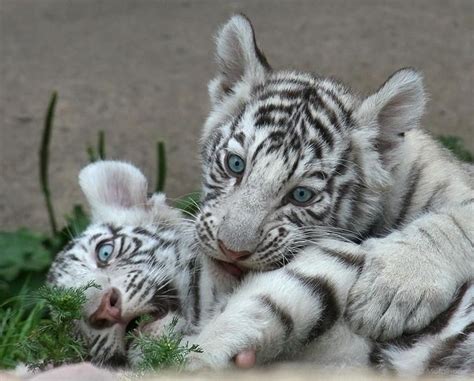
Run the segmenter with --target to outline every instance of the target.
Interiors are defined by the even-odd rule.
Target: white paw
[[[346,312],[346,317],[354,331],[377,340],[388,340],[406,333],[415,332],[427,326],[436,316],[447,308],[452,300],[457,286],[455,281],[447,274],[429,260],[429,256],[422,255],[415,250],[391,244],[385,244],[372,247],[360,276],[350,292]]]
[[[168,329],[170,328],[176,318],[176,324],[173,329],[174,332],[181,334],[185,334],[189,324],[188,324],[184,318],[177,314],[170,312],[162,318],[146,324],[140,328],[141,333],[152,335],[150,336],[158,337],[167,332]]]
[[[187,356],[186,362],[185,369],[192,372],[208,369],[213,369],[206,357],[207,356],[202,353],[192,353]]]
[[[183,340],[184,343],[188,342],[190,344],[198,344],[203,353],[198,353],[194,352],[190,353],[187,358],[185,368],[189,371],[197,371],[207,369],[223,369],[231,367],[234,365],[232,357],[225,354],[224,351],[214,351],[205,346],[199,345],[198,341],[196,337],[185,337]]]

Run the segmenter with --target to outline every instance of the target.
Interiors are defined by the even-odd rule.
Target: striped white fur
[[[451,309],[426,331],[419,332],[416,338],[404,337],[380,346],[351,331],[343,317],[347,295],[358,277],[367,254],[362,246],[331,240],[322,241],[318,246],[308,246],[286,267],[262,273],[249,273],[240,283],[222,272],[213,260],[197,254],[187,222],[165,203],[162,196],[154,196],[148,201],[145,196],[146,182],[139,170],[121,162],[99,162],[86,167],[81,173],[81,185],[91,204],[94,221],[84,234],[74,240],[56,258],[49,275],[49,283],[66,287],[93,281],[102,287],[88,291],[83,318],[78,327],[90,346],[90,358],[97,363],[115,366],[124,364],[137,362],[141,355],[133,345],[129,348],[124,337],[127,325],[134,319],[145,314],[156,315],[156,320],[140,328],[144,332],[158,336],[174,317],[179,317],[178,329],[188,335],[185,339],[199,344],[206,352],[190,359],[189,369],[207,366],[218,368],[230,366],[233,358],[242,348],[254,347],[258,350],[258,363],[265,363],[286,360],[310,361],[323,366],[367,366],[372,356],[375,365],[381,369],[393,369],[401,372],[422,373],[429,364],[440,364],[442,370],[454,368],[467,359],[465,353],[470,350],[473,320],[474,286],[466,287],[462,298],[453,301]],[[121,321],[97,327],[91,319],[103,297],[113,287],[121,293]],[[118,242],[110,260],[105,266],[97,262],[97,242]],[[443,345],[465,330],[467,338],[443,351]],[[138,205],[124,202],[130,198],[141,197]],[[120,213],[105,213],[112,207],[121,209]],[[412,361],[403,361],[408,355]],[[462,369],[471,366],[467,362]],[[129,218],[122,219],[129,212]]]
[[[421,76],[411,68],[397,72],[374,94],[364,99],[334,80],[303,73],[273,71],[256,45],[251,25],[243,16],[236,16],[225,25],[217,39],[220,73],[209,85],[213,107],[203,132],[204,192],[202,210],[195,223],[200,247],[205,254],[193,265],[194,284],[189,280],[174,287],[190,287],[182,302],[193,311],[184,314],[184,327],[191,328],[199,320],[200,332],[187,338],[203,347],[205,353],[193,356],[188,368],[231,366],[234,355],[250,348],[257,349],[257,363],[304,359],[324,365],[366,366],[370,362],[376,367],[401,373],[419,374],[426,371],[464,373],[473,371],[473,321],[474,227],[472,218],[474,205],[473,181],[464,168],[418,127],[425,101]],[[296,187],[311,189],[314,194],[313,202],[298,206],[288,198]],[[229,154],[239,155],[246,164],[244,173],[236,177],[226,166]],[[221,269],[230,267],[243,274],[248,270],[263,270],[267,272],[248,273],[236,289],[237,280]],[[232,251],[250,253],[237,262],[223,255],[219,241]],[[170,316],[149,326],[150,331],[158,334]],[[131,215],[130,221],[140,221]]]
[[[413,69],[404,69],[394,74],[371,96],[363,98],[337,81],[310,74],[272,70],[256,44],[252,26],[244,16],[234,16],[220,31],[217,37],[218,76],[209,84],[212,109],[204,127],[202,145],[204,184],[203,203],[196,227],[202,251],[218,263],[230,263],[242,270],[269,270],[284,266],[272,282],[272,273],[250,277],[233,296],[223,314],[215,318],[196,340],[211,349],[201,356],[196,356],[196,366],[223,366],[240,351],[256,346],[261,361],[268,360],[271,353],[283,351],[282,342],[293,351],[299,350],[290,344],[300,331],[296,328],[295,336],[283,339],[281,325],[270,323],[271,307],[264,316],[258,309],[260,292],[271,296],[271,303],[294,313],[293,327],[301,327],[317,305],[309,302],[304,290],[299,297],[293,288],[295,282],[284,275],[289,268],[319,276],[318,246],[327,238],[359,243],[366,257],[360,277],[352,284],[349,274],[345,315],[353,332],[378,340],[389,340],[423,330],[446,310],[464,284],[474,279],[474,179],[471,168],[462,165],[418,126],[426,100],[421,75]],[[301,206],[287,200],[298,187],[311,189],[314,201]],[[463,340],[466,369],[472,370],[472,326],[467,325]],[[246,170],[236,173],[229,169],[229,155],[239,156]],[[339,290],[346,283],[339,278],[334,287]],[[229,258],[228,252],[240,253],[239,260]],[[304,261],[308,249],[314,261]]]
[[[195,251],[191,250],[193,242],[188,231],[193,228],[177,211],[166,205],[164,195],[160,194],[147,198],[147,181],[138,169],[126,163],[105,161],[91,164],[81,171],[79,181],[91,208],[93,222],[82,234],[72,240],[55,258],[48,275],[48,283],[63,287],[78,287],[92,281],[100,287],[87,289],[82,321],[78,321],[78,329],[88,346],[90,359],[98,364],[110,366],[124,366],[127,361],[127,346],[126,342],[127,326],[143,315],[151,315],[155,320],[176,310],[182,313],[189,330],[194,323],[193,308],[182,309],[181,302],[193,304],[193,270],[196,266]],[[116,321],[100,312],[102,301],[112,290],[117,297],[111,301],[112,307],[121,310]],[[109,260],[103,263],[98,258],[98,251],[103,244],[110,244],[113,248]]]
[[[333,241],[325,241],[316,246],[306,248],[293,261],[283,268],[263,273],[248,275],[229,299],[222,313],[214,317],[197,335],[186,337],[190,342],[198,343],[205,352],[193,355],[188,369],[231,367],[234,356],[245,349],[257,349],[257,364],[266,364],[278,361],[307,361],[322,367],[372,367],[377,370],[404,375],[419,375],[428,373],[445,374],[472,374],[474,367],[474,283],[467,283],[458,290],[457,297],[450,301],[451,306],[422,330],[383,342],[375,342],[368,338],[355,333],[344,318],[347,297],[352,286],[359,276],[363,261],[367,254],[361,246]]]

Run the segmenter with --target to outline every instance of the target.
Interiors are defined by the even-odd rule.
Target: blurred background
[[[142,168],[146,175],[154,179],[156,171],[155,143],[160,139],[166,143],[168,161],[167,192],[171,197],[178,197],[199,189],[200,165],[198,155],[198,136],[208,110],[207,83],[214,73],[213,38],[216,28],[235,12],[245,12],[253,22],[259,44],[274,68],[292,68],[336,76],[364,94],[374,91],[393,71],[405,66],[414,66],[423,71],[431,99],[423,125],[435,134],[454,135],[463,138],[466,147],[474,151],[473,89],[474,57],[474,0],[449,0],[385,1],[373,0],[281,1],[257,0],[239,1],[65,0],[0,0],[0,156],[1,166],[0,189],[0,230],[12,230],[24,225],[44,233],[49,228],[38,178],[38,154],[45,113],[52,90],[59,92],[51,143],[50,176],[52,198],[60,221],[74,203],[84,203],[77,182],[77,173],[88,161],[85,147],[96,144],[98,130],[105,130],[106,156],[131,161]]]

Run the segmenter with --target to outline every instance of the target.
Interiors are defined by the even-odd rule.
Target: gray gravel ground
[[[169,162],[168,192],[173,198],[199,189],[199,166],[197,139],[208,108],[206,83],[214,72],[212,36],[217,27],[234,12],[244,12],[253,20],[261,46],[272,64],[278,68],[296,68],[337,76],[367,94],[399,67],[414,66],[424,71],[431,98],[424,124],[433,133],[454,134],[463,137],[470,149],[474,150],[473,128],[474,4],[472,0],[360,1],[323,1],[241,1],[63,0],[0,0],[0,153],[1,167],[0,190],[0,229],[13,229],[21,224],[47,231],[48,225],[38,184],[38,166],[37,155],[43,116],[51,90],[59,90],[59,101],[52,145],[51,183],[57,214],[63,216],[74,202],[84,202],[76,181],[77,173],[87,161],[85,146],[95,140],[98,129],[106,130],[108,157],[129,160],[144,169],[146,175],[154,177],[155,142],[161,138],[167,142]]]

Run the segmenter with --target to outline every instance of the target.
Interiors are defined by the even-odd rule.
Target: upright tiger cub
[[[326,289],[325,277],[319,275],[319,264],[302,259],[305,247],[327,238],[360,243],[361,250],[367,253],[360,275],[348,294],[343,311],[354,331],[378,340],[386,340],[423,329],[448,307],[458,289],[474,277],[474,177],[461,164],[419,127],[426,100],[421,74],[412,69],[403,69],[395,73],[374,93],[366,98],[360,96],[336,80],[307,73],[273,70],[257,45],[252,25],[246,17],[237,14],[220,29],[216,39],[219,71],[209,85],[212,108],[202,133],[203,187],[203,203],[196,224],[201,250],[221,265],[222,271],[238,276],[248,270],[262,270],[301,265],[299,278],[319,289]],[[228,305],[234,316],[247,316],[240,323],[224,313],[217,318],[223,327],[230,326],[235,330],[251,328],[244,338],[236,339],[230,331],[217,333],[210,324],[196,340],[218,349],[230,358],[242,350],[262,347],[262,341],[271,346],[283,338],[265,338],[263,318],[245,303]],[[311,304],[293,293],[295,277],[280,275],[253,291],[256,299],[263,294],[270,309],[286,323],[287,330],[298,330],[311,313],[303,307]],[[217,367],[220,359],[204,359]],[[472,324],[463,335],[472,334]],[[324,326],[318,326],[318,336],[324,331]],[[453,337],[444,337],[446,346]],[[232,300],[239,300],[237,291]],[[472,339],[469,348],[474,352]]]

